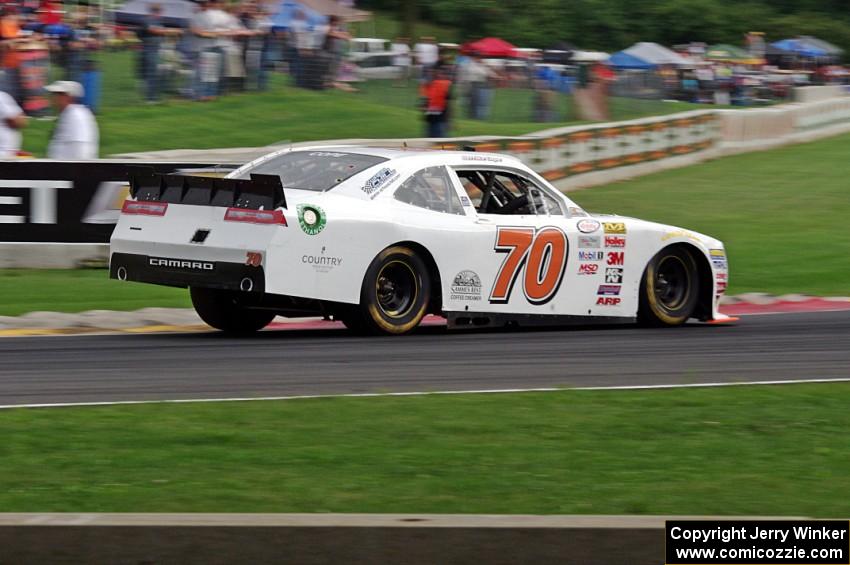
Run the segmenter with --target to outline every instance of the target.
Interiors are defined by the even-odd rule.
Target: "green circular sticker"
[[[309,204],[299,204],[297,207],[299,224],[302,230],[309,235],[316,235],[324,229],[326,222],[326,217],[324,211],[321,207]]]

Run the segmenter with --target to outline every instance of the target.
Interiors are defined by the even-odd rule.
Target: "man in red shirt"
[[[433,79],[423,84],[420,90],[424,100],[424,116],[426,124],[426,137],[433,138],[448,137],[448,131],[449,105],[450,104],[452,83],[447,70],[444,65],[438,65],[433,70]]]

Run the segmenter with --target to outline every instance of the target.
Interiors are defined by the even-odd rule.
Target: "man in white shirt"
[[[85,106],[76,102],[84,93],[83,87],[79,83],[72,81],[58,81],[44,88],[53,94],[54,102],[59,112],[58,119],[48,146],[47,157],[51,159],[70,160],[96,159],[98,155],[99,134],[97,125],[94,117],[90,110]]]
[[[11,96],[4,91],[0,91],[0,159],[10,159],[16,157],[17,153],[21,146],[21,134],[19,130],[25,126],[26,122],[26,117],[22,110]]]

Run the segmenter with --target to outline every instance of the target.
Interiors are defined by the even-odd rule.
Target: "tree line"
[[[463,41],[494,35],[525,47],[547,47],[560,40],[585,49],[597,49],[614,52],[639,41],[652,41],[667,45],[697,41],[742,45],[744,33],[755,31],[764,32],[769,42],[799,35],[813,35],[850,51],[850,0],[597,0],[382,0],[365,0],[359,4],[366,9],[377,9],[394,12],[401,21],[417,19],[457,29],[456,40]]]

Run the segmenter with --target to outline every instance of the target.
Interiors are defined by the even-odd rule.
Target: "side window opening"
[[[553,198],[531,179],[511,172],[480,170],[457,170],[456,172],[469,197],[479,213],[486,214],[519,215],[563,215],[563,210],[559,202]]]
[[[414,174],[398,187],[394,195],[395,199],[408,204],[433,211],[461,215],[465,213],[448,173],[445,167],[438,166],[423,169]]]

